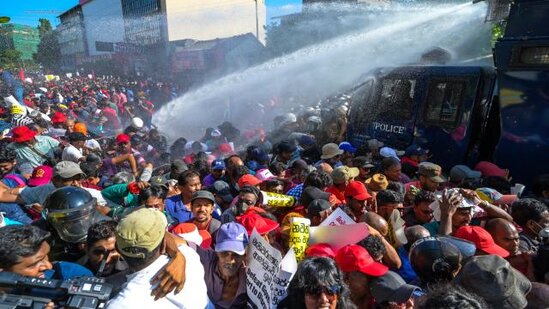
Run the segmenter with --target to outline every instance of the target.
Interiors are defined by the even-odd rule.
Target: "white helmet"
[[[135,117],[131,119],[131,126],[136,129],[140,129],[142,128],[144,124],[142,119],[138,117]]]

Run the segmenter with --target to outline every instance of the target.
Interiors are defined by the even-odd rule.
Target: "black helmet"
[[[455,245],[443,239],[436,237],[427,237],[418,240],[410,247],[410,261],[413,268],[421,280],[425,283],[448,282],[452,280],[455,274],[459,269],[462,258],[460,251]]]
[[[60,238],[64,241],[74,243],[84,241],[87,235],[88,228],[95,222],[97,217],[95,208],[97,200],[87,191],[81,188],[70,186],[57,189],[49,195],[44,204],[45,213],[49,222],[57,232]]]

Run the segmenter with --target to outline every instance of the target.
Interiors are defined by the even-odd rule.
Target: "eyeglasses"
[[[329,287],[323,286],[319,286],[308,290],[304,293],[314,296],[318,296],[322,294],[323,293],[328,296],[334,296],[340,293],[341,289],[342,288],[338,285],[334,285]]]

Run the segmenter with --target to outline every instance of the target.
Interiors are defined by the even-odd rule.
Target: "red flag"
[[[20,68],[19,75],[20,80],[24,82],[25,80],[25,74],[22,68]]]

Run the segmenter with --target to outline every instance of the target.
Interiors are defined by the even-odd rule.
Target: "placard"
[[[289,237],[289,247],[294,249],[296,260],[299,262],[304,259],[305,255],[305,250],[307,247],[309,241],[310,231],[310,220],[306,218],[298,217],[291,217],[290,220],[291,227]]]
[[[250,238],[248,248],[248,266],[246,270],[248,302],[248,308],[259,308],[266,309],[271,307],[273,291],[274,281],[275,276],[279,273],[280,267],[280,263],[282,259],[281,253],[260,236],[254,228]]]
[[[336,251],[340,248],[346,245],[354,244],[363,239],[369,235],[368,226],[365,222],[361,222],[347,225],[327,226],[310,227],[310,233],[309,246],[318,243],[327,243]]]
[[[341,209],[341,207],[337,207],[324,221],[321,222],[319,226],[330,226],[343,225],[352,224],[356,223],[350,216]]]

